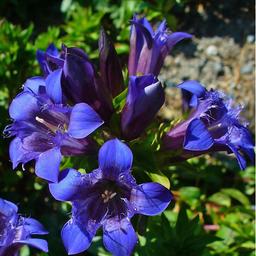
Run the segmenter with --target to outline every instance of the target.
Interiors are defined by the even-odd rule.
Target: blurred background
[[[166,88],[167,100],[159,115],[166,120],[171,120],[181,116],[181,104],[179,91],[175,89],[176,85],[186,79],[197,79],[208,88],[220,89],[245,107],[242,115],[250,122],[251,131],[254,135],[255,79],[255,29],[254,18],[255,8],[253,0],[231,0],[227,1],[215,0],[150,0],[146,1],[118,0],[46,0],[42,1],[32,0],[0,0],[0,120],[1,132],[10,121],[8,115],[8,107],[12,99],[20,90],[22,85],[28,77],[40,75],[40,70],[35,58],[36,49],[45,50],[49,43],[53,43],[60,49],[62,42],[68,46],[77,46],[85,50],[92,60],[97,66],[99,29],[102,25],[107,31],[115,45],[125,68],[129,51],[129,21],[135,13],[144,15],[154,24],[165,18],[171,30],[188,32],[194,35],[193,40],[180,43],[167,58],[160,77]],[[229,256],[253,256],[255,251],[254,234],[255,184],[255,167],[249,167],[244,171],[240,171],[235,159],[221,154],[192,159],[176,166],[171,166],[166,170],[162,170],[164,179],[169,183],[176,200],[163,215],[151,218],[135,218],[134,223],[139,234],[139,241],[134,255],[193,256],[206,256],[210,255]],[[25,165],[25,172],[20,167],[13,171],[9,160],[8,149],[10,139],[2,138],[0,150],[0,197],[18,203],[21,213],[25,216],[32,216],[40,220],[50,232],[48,239],[51,253],[47,254],[26,247],[22,249],[21,256],[36,255],[50,255],[55,256],[66,255],[60,237],[60,229],[70,216],[71,208],[69,204],[56,202],[51,198],[46,183],[32,175],[33,170],[32,165]],[[109,255],[104,251],[99,233],[90,249],[82,255]]]

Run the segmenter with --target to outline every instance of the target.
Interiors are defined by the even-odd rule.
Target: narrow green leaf
[[[118,95],[113,99],[113,103],[114,109],[118,110],[118,111],[122,109],[125,104],[126,97],[128,92],[128,88],[125,89],[125,90]]]
[[[241,203],[242,204],[246,206],[246,205],[250,205],[250,201],[249,200],[242,192],[237,189],[231,188],[227,188],[225,189],[221,189],[221,192],[225,194],[226,195],[230,196],[231,198],[235,199]]]

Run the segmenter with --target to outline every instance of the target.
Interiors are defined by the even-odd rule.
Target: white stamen
[[[37,121],[43,124],[45,123],[44,119],[40,118],[37,116],[35,117],[36,121]]]
[[[106,203],[110,200],[114,198],[117,194],[116,192],[112,192],[112,191],[105,190],[104,193],[101,194],[102,199],[103,197],[103,202]]]

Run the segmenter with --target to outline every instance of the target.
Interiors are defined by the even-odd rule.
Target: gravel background
[[[219,89],[235,100],[235,102],[244,106],[244,110],[242,114],[250,123],[251,128],[254,129],[255,115],[255,62],[254,3],[251,1],[240,1],[230,0],[228,1],[210,1],[216,3],[198,3],[190,5],[186,10],[186,17],[187,23],[181,23],[180,31],[184,31],[192,33],[195,37],[190,41],[184,42],[179,44],[166,59],[164,67],[160,75],[160,79],[167,85],[167,95],[166,103],[162,110],[161,114],[168,119],[179,117],[181,108],[180,93],[175,87],[178,83],[188,79],[194,79],[199,81],[208,88]]]

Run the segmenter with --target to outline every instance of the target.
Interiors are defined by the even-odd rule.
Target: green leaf
[[[251,241],[247,241],[245,242],[240,245],[242,248],[251,249],[255,250],[255,243]]]
[[[60,10],[61,8],[61,12],[66,13],[71,6],[72,4],[72,0],[62,0],[61,6]]]
[[[159,183],[164,186],[168,189],[170,189],[170,182],[168,178],[169,177],[167,177],[160,171],[155,171],[153,172],[147,172],[148,176],[150,177],[153,182],[155,182]]]
[[[218,192],[214,194],[209,197],[208,200],[209,201],[221,206],[230,207],[231,205],[231,200],[229,196],[229,195],[219,192]]]
[[[184,235],[182,234],[186,234],[187,228],[188,223],[189,221],[186,210],[183,206],[180,210],[179,214],[178,215],[176,226],[176,230],[177,234],[181,237]]]
[[[126,97],[128,92],[128,88],[125,89],[125,90],[118,95],[113,99],[113,105],[115,110],[120,111],[121,111],[121,110],[125,104]]]
[[[180,198],[187,203],[192,207],[194,207],[194,208],[200,204],[200,200],[201,192],[199,188],[198,187],[194,187],[190,186],[192,187],[183,187],[179,190],[180,194]]]
[[[20,251],[20,256],[29,256],[30,255],[30,251],[28,246],[26,245],[22,247]]]
[[[232,188],[228,188],[226,189],[221,189],[221,192],[226,195],[230,196],[231,198],[235,199],[241,203],[242,204],[246,206],[246,205],[250,205],[250,201],[249,200],[242,192],[237,189]]]

